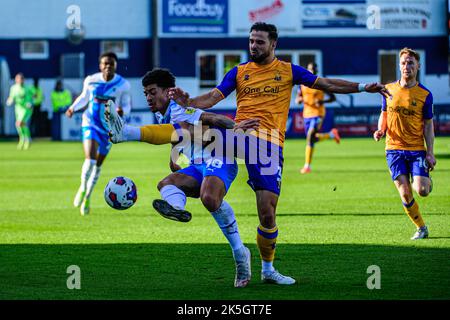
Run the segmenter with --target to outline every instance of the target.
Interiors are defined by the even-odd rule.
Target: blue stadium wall
[[[374,75],[379,73],[378,66],[378,50],[395,50],[407,46],[416,49],[422,49],[426,51],[426,74],[446,74],[448,70],[447,52],[448,42],[448,37],[420,37],[416,38],[406,37],[385,37],[353,38],[280,38],[278,42],[278,50],[321,50],[323,58],[323,73],[337,75]],[[204,38],[200,39],[190,38],[160,38],[160,49],[161,55],[160,64],[174,71],[178,77],[194,77],[196,73],[195,66],[196,51],[201,50],[247,50],[249,41],[245,38]]]
[[[100,44],[101,40],[91,39],[86,39],[79,45],[71,45],[66,39],[49,39],[49,55],[48,59],[21,59],[20,54],[20,43],[22,39],[4,39],[0,41],[1,54],[7,59],[11,74],[12,75],[22,71],[27,77],[52,78],[60,77],[60,55],[70,53],[79,53],[83,52],[85,55],[85,75],[98,72],[98,57],[100,54]],[[125,39],[128,43],[128,49],[129,55],[127,59],[120,59],[118,66],[118,73],[126,77],[140,77],[148,70],[152,68],[152,49],[151,40],[147,39]],[[43,41],[48,39],[39,39]]]
[[[426,74],[446,74],[448,70],[447,54],[448,48],[448,39],[444,37],[422,37],[418,38],[384,37],[382,38],[280,38],[278,45],[279,50],[321,50],[323,57],[323,73],[337,75],[365,75],[378,74],[378,50],[397,50],[405,46],[426,50]],[[2,54],[6,57],[12,74],[23,72],[29,77],[38,76],[42,78],[51,78],[60,76],[60,68],[59,61],[61,54],[85,52],[85,75],[98,71],[97,59],[100,53],[100,40],[89,39],[76,46],[70,44],[65,39],[49,40],[49,58],[42,60],[25,60],[20,58],[20,39],[2,39],[0,45]],[[179,77],[196,77],[196,50],[247,50],[248,42],[246,38],[160,38],[160,65],[170,69]],[[126,77],[141,77],[146,70],[153,68],[152,45],[151,39],[126,39],[128,43],[129,55],[128,59],[120,59],[118,72]]]

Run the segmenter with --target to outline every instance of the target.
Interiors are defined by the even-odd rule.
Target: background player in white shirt
[[[102,54],[99,58],[99,66],[100,72],[86,77],[83,86],[83,91],[66,112],[66,116],[71,118],[74,112],[84,110],[82,121],[82,133],[83,147],[85,155],[85,160],[82,166],[81,175],[81,183],[73,203],[75,207],[80,207],[81,216],[89,213],[90,203],[90,197],[94,187],[99,177],[102,163],[108,154],[112,144],[109,140],[108,130],[104,114],[105,103],[109,100],[114,101],[119,115],[123,116],[130,113],[131,107],[130,85],[128,81],[116,73],[117,65],[117,57],[115,53],[108,52]]]

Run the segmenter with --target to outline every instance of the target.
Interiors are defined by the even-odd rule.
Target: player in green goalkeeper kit
[[[33,110],[32,102],[33,102],[32,92],[29,87],[24,85],[24,77],[22,73],[18,73],[15,77],[15,84],[10,88],[10,92],[7,101],[6,105],[12,105],[14,102],[15,108],[15,123],[16,127],[19,137],[19,142],[17,148],[20,150],[26,150],[29,148],[31,141],[31,137],[30,130],[28,126],[29,121],[31,118]]]

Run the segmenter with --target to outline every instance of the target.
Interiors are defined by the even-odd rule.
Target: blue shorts
[[[323,120],[322,118],[318,116],[319,117],[304,118],[304,126],[305,134],[308,135],[309,130],[313,128],[317,131],[319,131],[321,128]]]
[[[99,144],[98,153],[102,155],[107,155],[109,152],[111,148],[112,144],[109,140],[109,135],[104,133],[99,132],[96,128],[88,126],[84,127],[82,127],[82,139],[83,141],[88,140],[94,140]]]
[[[238,167],[236,161],[232,164],[227,164],[219,159],[212,158],[204,163],[200,164],[193,164],[176,172],[180,173],[185,174],[194,178],[198,181],[200,186],[204,178],[208,176],[215,176],[219,178],[223,181],[226,191],[228,191],[232,183],[236,177],[238,172]]]
[[[386,150],[386,158],[390,171],[392,180],[396,180],[399,175],[418,176],[429,177],[429,169],[425,160],[426,156],[426,151],[418,151],[396,150]]]
[[[284,159],[283,158],[282,147],[265,140],[256,138],[250,140],[246,140],[246,154],[245,161],[249,178],[247,182],[254,191],[261,190],[267,190],[279,195],[281,191],[281,184],[283,163]],[[255,140],[257,141],[257,146],[256,150],[253,149]]]

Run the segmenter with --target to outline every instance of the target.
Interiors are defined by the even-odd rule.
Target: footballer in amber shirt
[[[301,85],[301,92],[303,99],[304,108],[303,113],[303,118],[320,117],[325,117],[325,108],[323,103],[319,104],[318,105],[317,101],[323,101],[325,96],[322,90],[315,89],[307,87],[308,86]]]
[[[401,88],[399,81],[385,85],[392,95],[392,99],[387,99],[383,97],[382,111],[387,111],[386,150],[409,150],[413,151],[426,150],[424,143],[424,119],[433,119],[433,97],[430,91],[418,82],[413,88]]]
[[[278,141],[274,142],[280,146],[283,146],[285,135],[286,125],[291,98],[293,86],[303,84],[307,86],[313,86],[318,78],[317,76],[300,66],[296,65],[276,59],[266,65],[257,64],[251,61],[239,65],[230,70],[225,76],[221,84],[215,88],[222,94],[225,99],[232,91],[236,90],[237,98],[237,110],[235,121],[239,122],[243,120],[254,118],[259,118],[261,122],[257,133],[261,133],[261,129],[266,130],[270,139],[271,129],[279,129]],[[264,138],[264,135],[257,135]]]

